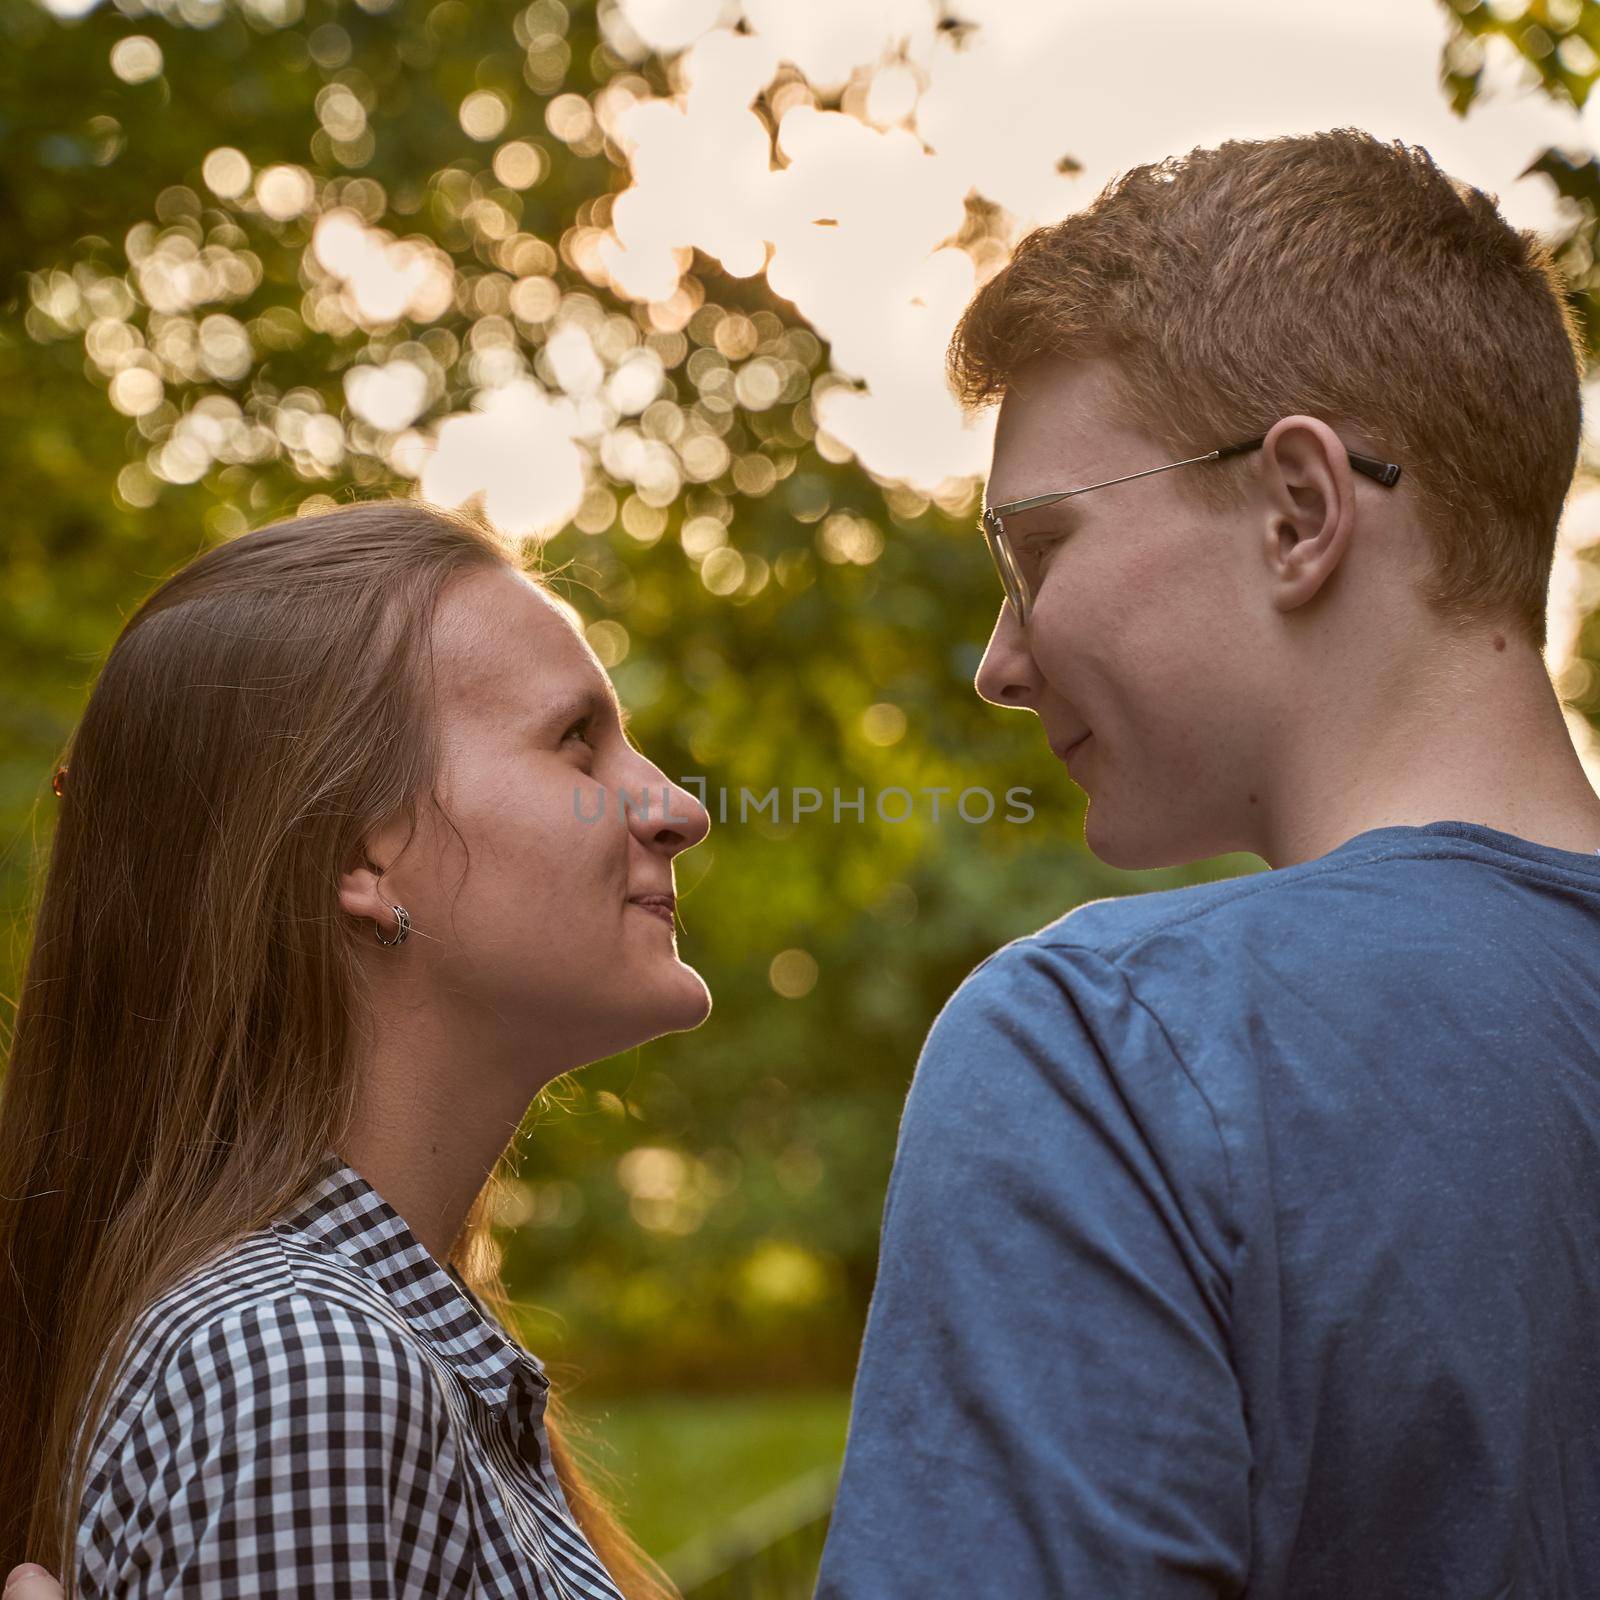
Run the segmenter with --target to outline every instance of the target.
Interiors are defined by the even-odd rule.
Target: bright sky
[[[830,342],[836,368],[867,383],[865,397],[840,391],[822,397],[818,418],[874,471],[930,489],[944,478],[983,472],[990,425],[966,426],[944,389],[941,364],[946,339],[974,284],[966,253],[937,246],[960,226],[963,196],[973,188],[1029,226],[1083,206],[1117,170],[1206,143],[1351,124],[1427,146],[1444,168],[1496,193],[1517,225],[1550,228],[1557,219],[1547,182],[1515,176],[1545,144],[1583,138],[1577,118],[1542,95],[1494,94],[1464,122],[1447,109],[1438,81],[1445,20],[1432,0],[1365,0],[1316,7],[1268,0],[1154,0],[1114,7],[1047,0],[969,0],[960,13],[978,26],[962,46],[935,30],[935,8],[921,0],[743,1],[750,36],[730,32],[739,0],[622,0],[622,10],[647,45],[682,49],[687,95],[640,105],[620,120],[635,182],[613,215],[622,248],[608,258],[617,285],[641,298],[664,299],[677,280],[671,247],[695,244],[740,276],[759,269],[770,241],[769,279]],[[838,88],[855,72],[877,69],[859,118],[796,106],[779,123],[782,170],[771,169],[769,140],[748,105],[784,59],[799,64],[814,85]],[[1084,166],[1075,177],[1054,170],[1066,154]]]

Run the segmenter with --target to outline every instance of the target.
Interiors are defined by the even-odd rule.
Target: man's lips
[[[1063,762],[1086,740],[1091,736],[1091,732],[1088,730],[1067,743],[1058,743],[1052,740],[1051,745],[1052,752]]]
[[[664,893],[651,893],[628,898],[628,903],[642,908],[661,918],[671,926],[675,926],[675,895]]]

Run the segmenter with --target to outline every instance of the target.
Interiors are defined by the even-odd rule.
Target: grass
[[[587,1436],[580,1445],[630,1530],[652,1557],[666,1559],[797,1480],[824,1470],[836,1470],[843,1456],[849,1401],[848,1391],[823,1390],[730,1395],[660,1394],[591,1401],[580,1397],[569,1401],[566,1410]]]

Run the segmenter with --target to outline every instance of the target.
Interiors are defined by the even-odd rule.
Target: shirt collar
[[[538,1359],[515,1343],[452,1266],[441,1266],[401,1218],[364,1177],[333,1151],[328,1151],[312,1182],[282,1220],[309,1243],[345,1256],[368,1278],[374,1281],[419,1337],[489,1405],[507,1409],[523,1426],[542,1418],[549,1382]]]

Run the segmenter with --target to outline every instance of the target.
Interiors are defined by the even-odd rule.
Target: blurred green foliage
[[[1465,115],[1483,87],[1487,40],[1496,39],[1506,42],[1527,62],[1546,91],[1581,108],[1600,69],[1600,8],[1581,0],[1535,0],[1531,3],[1488,3],[1484,0],[1443,0],[1452,25],[1442,64],[1445,91],[1454,110]]]
[[[7,601],[0,629],[0,803],[5,903],[15,916],[51,823],[49,777],[103,652],[147,588],[206,546],[321,497],[406,491],[393,438],[349,410],[344,380],[352,368],[407,352],[431,385],[417,426],[464,408],[507,352],[533,363],[558,315],[577,317],[599,344],[653,349],[667,370],[661,426],[721,439],[720,469],[668,498],[598,467],[581,514],[547,551],[614,674],[642,745],[673,776],[702,778],[716,819],[710,841],[678,863],[685,955],[708,977],[716,1007],[706,1026],[590,1068],[542,1101],[528,1121],[520,1176],[501,1197],[506,1269],[534,1347],[611,1388],[837,1382],[849,1377],[872,1280],[879,1217],[899,1111],[923,1034],[952,988],[991,949],[1085,900],[1255,868],[1254,857],[1131,876],[1103,868],[1082,847],[1081,802],[1030,719],[997,715],[970,691],[999,591],[973,522],[974,485],[937,500],[876,480],[816,437],[807,395],[828,351],[760,277],[734,280],[697,255],[678,325],[616,298],[593,273],[593,243],[627,175],[602,113],[606,92],[669,93],[665,63],[620,59],[605,41],[603,11],[546,1],[119,0],[71,20],[14,0],[0,11],[0,457],[11,506],[0,557]],[[355,318],[308,247],[315,215],[336,207],[440,253],[450,290],[433,315]],[[782,402],[751,408],[717,370],[764,353],[783,373]],[[817,814],[739,820],[740,790],[821,790]],[[993,819],[971,824],[953,810],[957,793],[979,785],[997,797]],[[308,205],[262,204],[261,175],[280,166],[279,188],[307,185]],[[916,797],[910,821],[880,821],[873,798],[895,786]],[[16,995],[27,928],[17,921],[1,980]],[[738,567],[701,547],[708,522],[727,524]],[[490,91],[492,137],[474,137],[464,104]],[[1009,789],[1028,789],[1032,820],[1005,822]],[[235,154],[257,181],[228,197]],[[1463,110],[1475,83],[1459,72],[1451,85]],[[831,810],[863,790],[865,817]],[[1463,36],[1484,29],[1482,10],[1462,12]]]
[[[818,1499],[825,1507],[844,1448],[849,1396],[844,1389],[711,1396],[673,1393],[627,1396],[618,1403],[586,1404],[582,1394],[568,1404],[568,1440],[576,1438],[586,1462],[645,1549],[684,1579],[737,1558],[745,1544],[759,1547],[786,1533],[797,1512],[786,1492],[798,1481],[811,1485],[809,1500],[798,1510],[811,1510]],[[735,1533],[747,1525],[749,1532],[743,1541]]]

